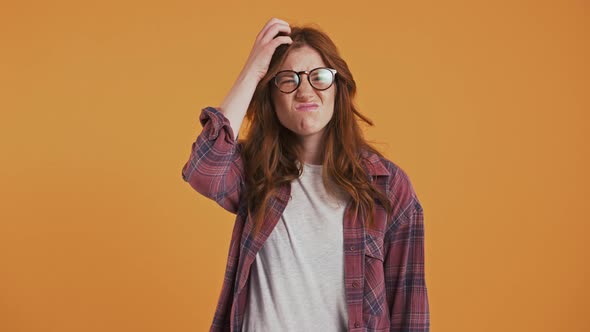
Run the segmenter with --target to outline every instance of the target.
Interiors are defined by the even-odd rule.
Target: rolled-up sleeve
[[[211,107],[205,107],[201,112],[199,120],[203,128],[196,140],[192,144],[191,153],[189,158],[182,168],[182,178],[192,186],[196,191],[213,200],[229,212],[237,213],[240,196],[244,183],[244,168],[241,153],[241,145],[236,141],[229,120],[218,109]]]
[[[402,208],[388,228],[385,235],[384,242],[385,249],[384,264],[386,291],[386,296],[390,311],[390,332],[429,332],[430,322],[429,303],[425,277],[424,223],[423,209],[416,197],[412,195],[410,201]]]

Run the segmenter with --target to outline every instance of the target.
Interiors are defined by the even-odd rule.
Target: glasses
[[[321,67],[310,70],[312,71],[302,71],[298,72],[291,70],[284,70],[277,73],[273,81],[279,90],[284,93],[290,93],[296,90],[300,85],[302,80],[301,75],[306,73],[308,81],[313,88],[321,91],[330,88],[334,82],[337,70],[325,67]]]

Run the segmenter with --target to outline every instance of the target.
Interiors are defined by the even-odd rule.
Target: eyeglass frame
[[[320,91],[324,91],[330,88],[334,83],[336,79],[337,70],[327,67],[318,67],[312,69],[309,71],[299,71],[299,72],[292,70],[283,70],[276,73],[272,80],[277,88],[281,93],[290,94],[297,90],[300,86],[302,81],[303,81],[301,75],[306,73],[307,79],[311,87],[316,90]],[[310,73],[319,69],[326,69],[331,72],[332,76],[332,80],[331,84],[327,87],[323,89],[317,89],[311,82],[310,77]],[[278,85],[277,80],[278,75],[285,72],[290,72],[295,73],[298,77],[298,82],[296,87],[292,91],[286,92],[282,91]]]

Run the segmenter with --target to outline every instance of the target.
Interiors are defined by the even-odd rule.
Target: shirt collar
[[[363,159],[365,167],[369,175],[376,176],[389,176],[390,173],[387,168],[384,164],[382,158],[378,155],[370,151],[366,151],[362,154],[366,157]]]
[[[363,164],[365,169],[369,175],[374,176],[389,176],[390,174],[386,166],[383,162],[382,158],[378,155],[372,152],[366,150],[361,154],[365,157],[361,160],[363,160]],[[299,166],[300,164],[298,160],[295,160],[296,164]]]

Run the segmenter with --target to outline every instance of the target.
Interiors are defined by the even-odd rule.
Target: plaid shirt
[[[388,331],[427,332],[430,326],[429,307],[424,268],[424,233],[423,210],[406,173],[392,162],[373,154],[364,153],[367,158],[364,165],[368,178],[387,194],[394,207],[393,217],[386,221],[386,213],[382,205],[376,204],[375,227],[367,229],[360,215],[353,210],[349,200],[343,221],[345,289],[348,309],[348,332],[383,332]],[[259,251],[282,215],[290,196],[290,185],[281,186],[277,197],[271,199],[261,231],[257,236],[253,236],[253,223],[247,215],[246,201],[243,197],[244,180],[243,161],[241,156],[242,144],[236,141],[228,119],[217,108],[207,107],[202,110],[199,119],[203,129],[192,146],[190,157],[182,169],[182,178],[201,194],[213,200],[228,211],[237,215],[232,234],[223,284],[210,331],[241,331],[247,298],[250,267]]]

